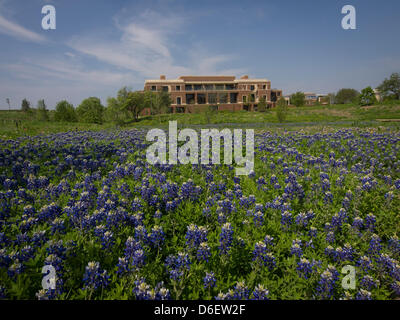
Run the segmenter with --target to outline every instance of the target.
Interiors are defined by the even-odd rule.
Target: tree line
[[[336,93],[330,93],[327,97],[327,102],[330,104],[357,104],[363,106],[376,104],[378,102],[374,91],[370,85],[360,92],[351,88],[345,88],[341,89]],[[376,88],[380,96],[383,103],[388,103],[400,100],[400,73],[392,73],[389,79],[387,78]],[[306,98],[304,92],[296,92],[290,96],[290,103],[297,107],[304,106],[306,102]]]
[[[141,112],[148,107],[151,115],[159,115],[170,111],[171,100],[168,92],[137,91],[133,91],[127,87],[123,87],[118,91],[117,96],[108,98],[106,107],[102,105],[100,99],[96,97],[90,97],[84,100],[75,108],[72,104],[65,100],[58,102],[51,116],[43,99],[38,101],[36,109],[32,107],[30,103],[27,99],[23,99],[21,106],[21,110],[25,112],[35,113],[38,120],[45,121],[53,120],[57,122],[77,122],[101,124],[110,121],[119,124],[131,121],[137,121]]]

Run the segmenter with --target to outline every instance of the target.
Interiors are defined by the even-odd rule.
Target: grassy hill
[[[236,112],[226,111],[211,113],[169,114],[157,116],[148,116],[142,117],[136,122],[129,121],[123,128],[146,127],[166,127],[169,121],[177,120],[179,126],[226,126],[264,128],[275,127],[294,129],[313,126],[340,126],[344,127],[351,126],[392,126],[400,128],[400,105],[380,105],[364,107],[353,105],[333,105],[331,106],[313,106],[288,109],[288,115],[284,124],[278,123],[275,110],[270,110],[266,112],[250,112],[244,111]],[[111,129],[117,127],[111,123],[105,123],[101,125],[82,123],[63,123],[51,121],[41,121],[37,120],[34,113],[26,113],[19,111],[0,110],[0,138],[5,139],[23,135],[32,135],[79,130],[92,130]]]

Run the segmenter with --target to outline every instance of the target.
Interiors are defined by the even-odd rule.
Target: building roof
[[[181,76],[177,79],[167,80],[163,79],[159,79],[145,80],[145,83],[180,83],[184,82],[197,83],[211,83],[209,82],[216,83],[242,83],[265,82],[271,82],[267,79],[253,79],[249,78],[243,79],[238,79],[234,76],[228,76],[222,75],[220,76]]]

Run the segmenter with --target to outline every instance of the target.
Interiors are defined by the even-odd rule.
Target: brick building
[[[182,76],[177,79],[167,80],[165,76],[161,74],[160,79],[154,80],[145,80],[144,91],[167,91],[170,95],[172,101],[171,108],[173,113],[193,113],[205,110],[207,104],[216,110],[224,110],[237,111],[241,110],[256,111],[261,97],[264,97],[269,108],[274,107],[277,101],[282,95],[282,90],[271,89],[271,82],[266,79],[250,79],[247,75],[237,79],[233,76]],[[148,110],[143,113],[148,115]]]

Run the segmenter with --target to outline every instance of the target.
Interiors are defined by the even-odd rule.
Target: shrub
[[[267,103],[265,98],[263,97],[262,96],[259,100],[258,107],[257,105],[257,110],[260,112],[265,112],[267,109]]]
[[[72,104],[69,103],[65,100],[64,100],[57,103],[56,108],[54,115],[54,120],[56,121],[73,122],[77,122],[77,118],[75,110]]]
[[[305,103],[305,96],[303,92],[297,92],[293,94],[292,94],[290,99],[291,103],[297,107],[303,106]]]
[[[361,93],[359,97],[359,105],[363,106],[372,105],[377,103],[377,100],[374,92],[372,88],[369,86],[361,91]]]
[[[48,111],[45,104],[44,99],[42,99],[38,101],[37,108],[37,116],[39,120],[43,121],[47,121],[49,120],[49,116]]]
[[[340,89],[335,96],[335,103],[338,104],[356,103],[360,94],[357,90],[349,88],[343,88],[345,89]]]
[[[101,103],[100,99],[95,97],[91,97],[82,101],[82,103],[77,107],[76,112],[78,116],[78,118],[80,122],[89,123],[93,123],[102,124],[104,119],[104,107]]]
[[[288,107],[286,101],[282,96],[278,101],[277,104],[276,110],[277,118],[280,123],[284,122],[286,120],[288,111]]]
[[[21,109],[22,111],[26,112],[30,110],[30,102],[26,99],[25,98],[22,100]]]

